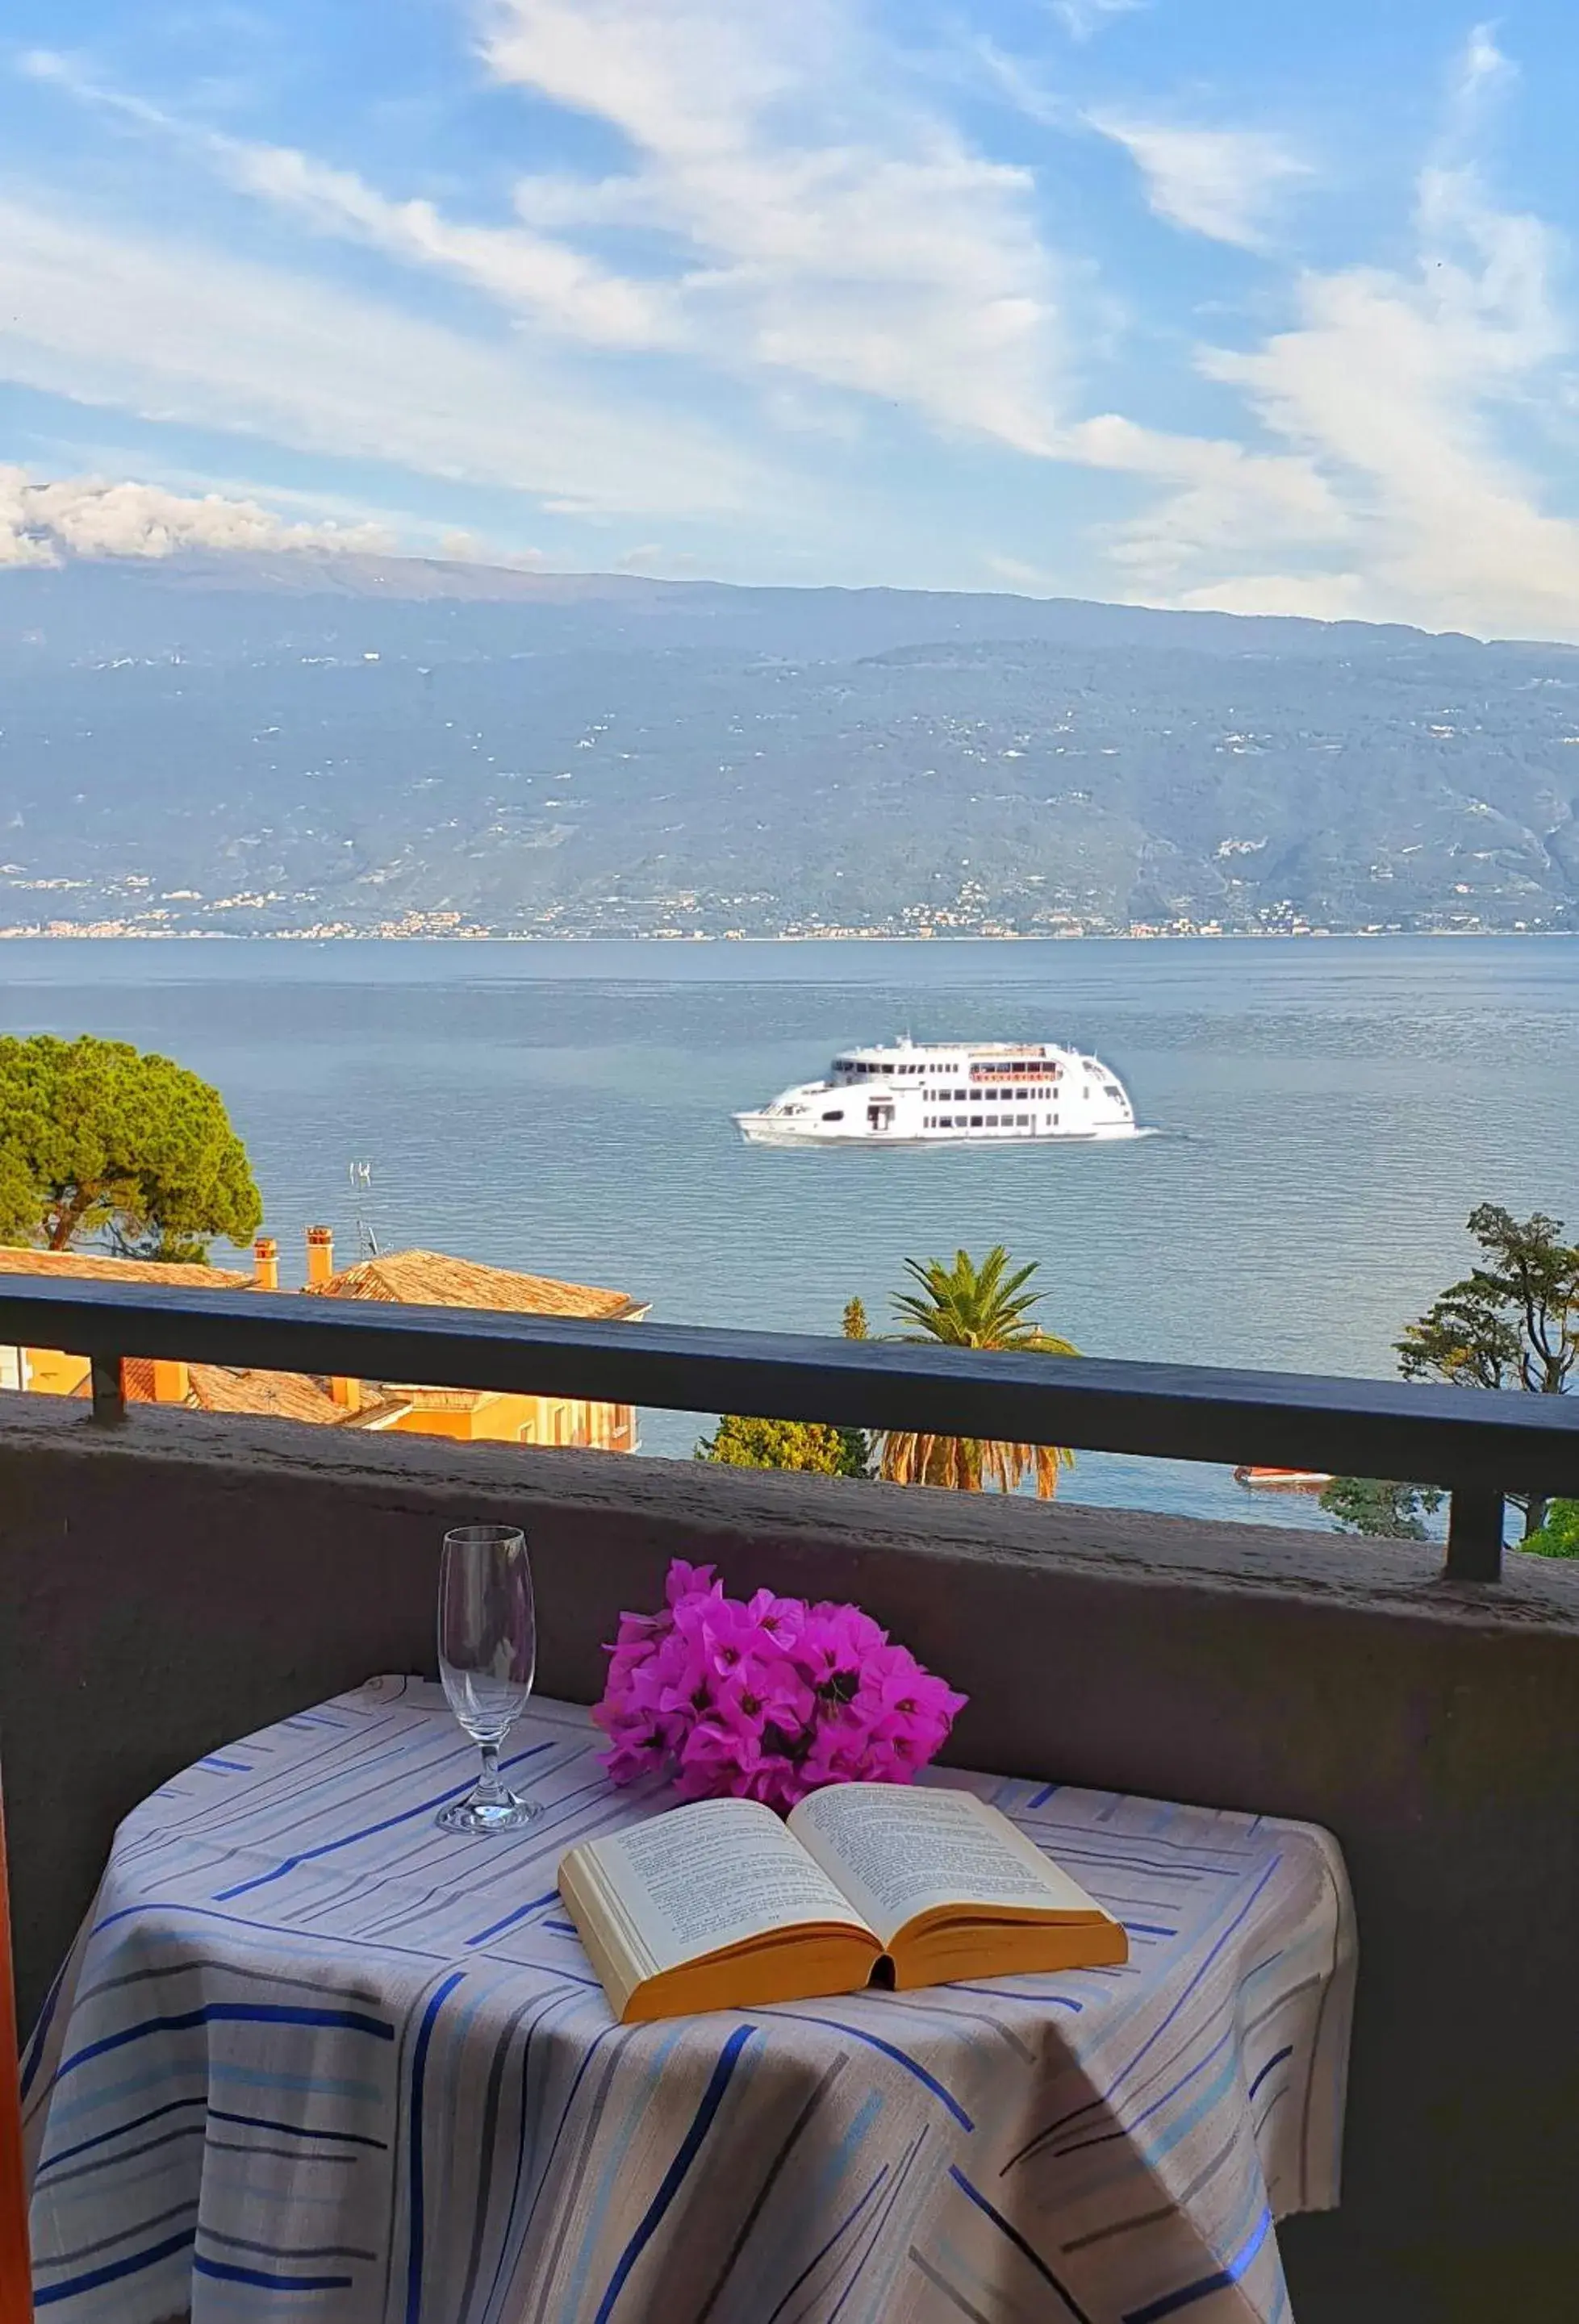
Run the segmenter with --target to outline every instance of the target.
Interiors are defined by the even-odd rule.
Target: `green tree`
[[[1322,1490],[1319,1505],[1345,1530],[1380,1538],[1423,1540],[1428,1534],[1425,1519],[1441,1505],[1440,1490],[1393,1481],[1335,1477]]]
[[[903,1342],[993,1351],[1031,1351],[1071,1358],[1079,1352],[1069,1342],[1043,1330],[1031,1314],[1044,1295],[1026,1288],[1038,1268],[1033,1261],[1011,1273],[1008,1253],[1000,1244],[978,1264],[962,1249],[953,1263],[905,1261],[919,1289],[895,1295],[893,1305],[898,1316],[916,1328],[894,1335]],[[1074,1455],[1067,1448],[891,1431],[881,1434],[874,1442],[878,1472],[885,1480],[978,1492],[991,1485],[1004,1492],[1015,1490],[1029,1474],[1033,1475],[1039,1498],[1052,1497],[1060,1469],[1073,1464]]]
[[[1525,1536],[1521,1545],[1524,1550],[1549,1557],[1579,1560],[1579,1499],[1560,1499],[1550,1502],[1543,1526]]]
[[[831,1424],[773,1420],[725,1415],[713,1438],[700,1440],[694,1449],[697,1459],[751,1468],[778,1468],[864,1479],[871,1475],[871,1444],[864,1430]],[[858,1296],[848,1301],[843,1314],[843,1335],[854,1339],[867,1338],[865,1310]]]
[[[822,1423],[723,1416],[713,1437],[700,1440],[694,1450],[696,1459],[743,1468],[790,1470],[834,1476],[865,1477],[868,1473],[865,1441],[861,1433]]]
[[[1400,1371],[1406,1379],[1440,1380],[1455,1386],[1547,1394],[1566,1393],[1579,1356],[1579,1247],[1565,1242],[1563,1222],[1538,1212],[1520,1222],[1501,1205],[1482,1204],[1471,1213],[1467,1224],[1482,1257],[1464,1278],[1449,1286],[1395,1343]],[[1390,1512],[1387,1494],[1413,1494],[1422,1506],[1421,1489],[1339,1478],[1322,1494],[1323,1504],[1353,1530],[1397,1536],[1389,1522],[1368,1523],[1368,1515],[1385,1521]],[[1537,1495],[1509,1496],[1523,1512],[1526,1542],[1541,1528],[1547,1504]],[[1347,1511],[1328,1496],[1348,1497]]]
[[[40,1035],[30,1038],[0,1038],[0,1237],[63,1251],[87,1238],[102,1238],[122,1255],[144,1258],[203,1257],[211,1236],[245,1242],[261,1223],[262,1204],[244,1147],[233,1130],[218,1092],[168,1058],[88,1036],[71,1041]]]

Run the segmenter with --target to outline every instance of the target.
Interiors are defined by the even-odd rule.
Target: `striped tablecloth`
[[[386,1677],[217,1753],[163,1787],[122,1825],[99,1894],[25,2056],[39,2313],[75,2324],[291,2318],[338,2324],[1150,2324],[1198,2308],[1202,2324],[1288,2314],[1273,2218],[1335,2203],[1353,1964],[1353,1922],[1338,1850],[1318,1829],[1029,1782],[951,1775],[997,1803],[1127,1923],[1130,1967],[817,2002],[622,2029],[615,2025],[553,1885],[563,1847],[661,1807],[666,1794],[612,1791],[585,1711],[542,1701],[512,1735],[505,1763],[549,1811],[523,1833],[481,1840],[439,1831],[434,1811],[469,1784],[474,1758],[432,1683]]]

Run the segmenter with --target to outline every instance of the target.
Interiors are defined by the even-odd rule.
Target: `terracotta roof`
[[[418,1250],[385,1254],[344,1269],[321,1285],[307,1286],[318,1296],[399,1304],[435,1305],[606,1320],[633,1320],[647,1312],[644,1305],[618,1291],[570,1283]]]
[[[184,1407],[215,1412],[284,1417],[325,1425],[340,1425],[359,1416],[349,1415],[315,1381],[306,1376],[193,1364],[189,1367],[189,1391]],[[133,1357],[124,1360],[123,1377],[125,1397],[129,1403],[155,1403],[152,1360]],[[73,1395],[85,1399],[91,1391],[86,1379]]]
[[[0,1245],[0,1273],[47,1277],[51,1277],[125,1283],[134,1278],[137,1282],[175,1287],[243,1288],[254,1286],[254,1275],[199,1264],[160,1262],[74,1251],[53,1252],[39,1249]]]

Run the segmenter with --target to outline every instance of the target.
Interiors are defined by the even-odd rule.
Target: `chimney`
[[[360,1411],[362,1400],[362,1384],[359,1379],[340,1376],[333,1376],[329,1381],[329,1390],[333,1401],[349,1414],[355,1415]]]
[[[152,1365],[153,1397],[155,1403],[184,1405],[191,1393],[189,1366],[184,1360],[154,1359]]]
[[[257,1287],[276,1291],[279,1286],[278,1245],[272,1237],[258,1236],[254,1246],[254,1280]]]
[[[307,1228],[307,1275],[308,1287],[312,1288],[327,1283],[334,1274],[332,1230],[320,1224]]]

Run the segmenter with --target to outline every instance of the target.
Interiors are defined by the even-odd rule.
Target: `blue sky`
[[[1574,352],[1579,25],[1569,0],[1527,0],[1484,22],[1443,0],[1325,0],[1319,11],[1233,0],[313,0],[175,5],[145,0],[10,0],[0,73],[0,561],[333,538],[538,564],[766,581],[1002,588],[1579,639],[1579,358]]]

